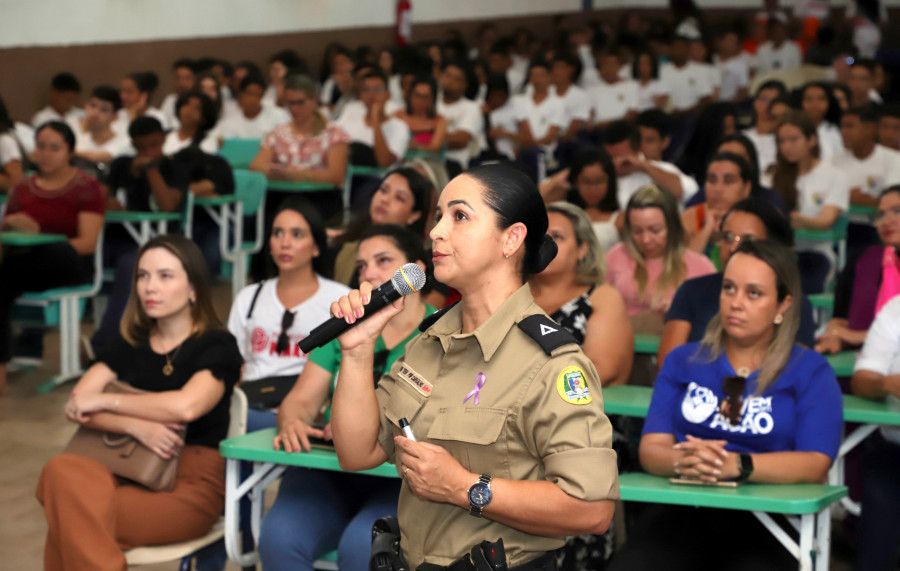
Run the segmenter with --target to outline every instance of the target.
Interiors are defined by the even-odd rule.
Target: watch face
[[[492,492],[488,485],[481,483],[477,483],[471,487],[468,494],[470,503],[477,507],[485,507],[491,500],[492,496]]]

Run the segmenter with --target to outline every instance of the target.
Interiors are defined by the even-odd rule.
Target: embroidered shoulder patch
[[[559,375],[557,379],[557,390],[561,398],[565,401],[571,404],[581,405],[591,403],[592,399],[591,393],[584,372],[580,367],[574,366],[568,366]]]
[[[577,343],[576,339],[566,330],[553,321],[548,316],[541,314],[534,314],[522,320],[518,323],[518,327],[540,346],[547,355],[551,355],[554,349],[563,345]]]

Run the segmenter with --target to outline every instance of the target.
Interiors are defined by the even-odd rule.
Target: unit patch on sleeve
[[[563,400],[571,404],[581,405],[591,403],[592,399],[591,393],[584,372],[580,367],[574,366],[568,366],[559,375],[557,379],[557,389],[560,396]]]

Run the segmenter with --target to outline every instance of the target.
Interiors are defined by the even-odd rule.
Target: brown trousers
[[[71,454],[62,454],[52,458],[45,466],[38,482],[37,498],[44,507],[49,527],[45,546],[44,569],[48,571],[120,571],[128,568],[122,551],[133,547],[174,543],[201,537],[208,532],[221,515],[224,507],[224,460],[215,449],[202,446],[186,446],[179,465],[176,488],[171,492],[154,492],[143,487],[117,479],[106,466],[92,459]]]

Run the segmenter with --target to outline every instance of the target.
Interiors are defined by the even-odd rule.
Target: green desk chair
[[[849,214],[845,212],[841,214],[830,230],[811,230],[801,229],[795,231],[795,238],[814,241],[830,242],[834,245],[838,253],[837,265],[835,274],[844,268],[846,261],[846,245],[849,222]]]
[[[38,393],[44,394],[48,393],[58,386],[79,377],[84,371],[80,365],[79,353],[80,323],[86,299],[96,296],[102,284],[103,272],[102,262],[103,230],[101,230],[93,257],[94,278],[91,283],[75,286],[54,288],[40,292],[29,292],[22,295],[16,302],[16,306],[39,308],[43,311],[43,326],[58,326],[60,331],[60,370],[58,375],[38,387]]]
[[[235,232],[236,242],[236,248],[226,259],[233,264],[232,277],[232,286],[233,298],[246,285],[249,263],[249,256],[258,253],[262,248],[265,235],[264,221],[266,194],[267,189],[271,184],[262,173],[238,169],[234,171],[235,189],[234,197],[239,201],[240,214],[238,218]],[[254,221],[254,241],[243,241],[243,227],[247,217],[252,217]]]
[[[235,138],[229,138],[224,140],[218,154],[226,160],[230,164],[233,169],[247,169],[260,150],[261,139]]]

